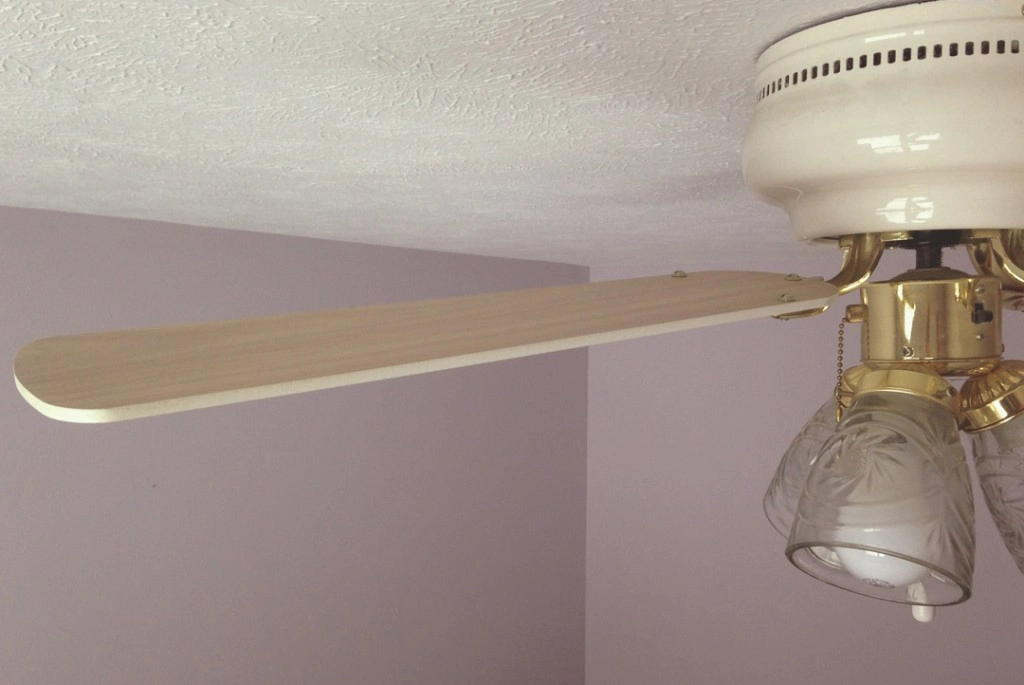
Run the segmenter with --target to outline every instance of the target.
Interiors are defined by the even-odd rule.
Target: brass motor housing
[[[861,287],[863,306],[856,318],[863,317],[862,338],[862,361],[868,367],[876,369],[922,366],[943,376],[969,376],[987,373],[998,365],[1003,351],[1001,332],[1001,285],[999,279],[991,276],[972,276],[957,270],[940,267],[911,270],[887,282],[867,284]]]

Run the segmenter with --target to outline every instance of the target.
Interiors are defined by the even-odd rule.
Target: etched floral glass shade
[[[826,441],[835,433],[837,425],[836,414],[836,400],[831,396],[805,424],[789,446],[778,467],[763,500],[764,511],[769,521],[776,530],[787,538],[790,534],[800,498],[812,466]]]
[[[971,435],[972,447],[976,470],[987,505],[1006,546],[1019,569],[1024,573],[1024,414],[992,428]]]
[[[895,390],[875,391],[856,397],[812,466],[798,506],[786,554],[799,569],[827,583],[868,596],[909,604],[940,605],[957,603],[970,597],[974,554],[974,509],[968,470],[953,409],[939,402]]]

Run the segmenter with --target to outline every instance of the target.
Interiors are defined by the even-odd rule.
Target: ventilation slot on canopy
[[[962,41],[905,47],[901,49],[890,49],[837,59],[799,69],[771,81],[760,88],[757,95],[758,102],[770,96],[797,85],[856,71],[900,63],[952,58],[1015,54],[1021,54],[1021,41],[1017,39],[997,39],[999,40]]]

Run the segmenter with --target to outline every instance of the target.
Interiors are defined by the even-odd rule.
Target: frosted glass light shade
[[[763,500],[764,511],[770,523],[779,533],[788,538],[796,515],[797,506],[812,466],[826,441],[835,433],[837,427],[836,412],[836,400],[831,396],[803,426],[786,451],[776,471]]]
[[[976,470],[986,502],[1006,547],[1020,570],[1024,573],[1024,414],[1014,418],[993,428],[972,434],[972,449]]]
[[[868,596],[910,604],[943,605],[965,601],[971,594],[974,548],[974,510],[968,470],[960,439],[955,413],[947,405],[910,394],[887,390],[857,396],[812,466],[799,504],[787,547],[787,557],[802,570],[827,583]]]

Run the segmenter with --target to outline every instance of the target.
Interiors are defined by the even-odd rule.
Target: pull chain
[[[849,318],[844,316],[839,324],[838,331],[837,360],[837,373],[836,384],[834,392],[836,403],[836,413],[835,413],[837,424],[842,418],[844,409],[842,402],[842,381],[844,370],[844,352],[845,324],[849,322]]]

